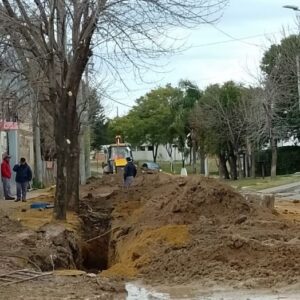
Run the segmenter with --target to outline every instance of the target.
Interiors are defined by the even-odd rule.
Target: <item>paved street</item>
[[[259,191],[260,193],[271,194],[275,194],[275,196],[284,200],[300,200],[300,180],[299,182],[283,185],[271,188],[265,189]]]

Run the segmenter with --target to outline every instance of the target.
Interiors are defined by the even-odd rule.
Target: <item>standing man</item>
[[[5,200],[14,200],[15,198],[11,196],[11,192],[10,181],[12,173],[11,171],[10,162],[10,158],[11,158],[6,152],[3,156],[3,160],[1,164],[1,175],[3,186],[3,188]]]
[[[17,202],[22,200],[22,202],[26,202],[26,195],[29,182],[32,180],[32,172],[30,166],[26,163],[26,159],[25,158],[21,158],[19,164],[15,165],[13,169],[16,173],[16,177],[17,193],[17,198],[15,201]]]
[[[131,157],[126,157],[127,163],[124,169],[124,186],[128,188],[133,182],[135,175],[136,177],[137,172],[136,168],[132,161]]]

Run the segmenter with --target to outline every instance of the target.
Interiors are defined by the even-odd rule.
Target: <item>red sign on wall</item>
[[[18,123],[16,122],[12,122],[0,121],[0,130],[16,130],[20,127],[18,127]]]

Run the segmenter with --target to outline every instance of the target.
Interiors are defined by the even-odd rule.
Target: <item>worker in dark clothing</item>
[[[136,177],[137,171],[137,170],[130,157],[126,157],[127,163],[124,169],[124,185],[125,187],[129,187],[133,182],[135,175]]]
[[[16,172],[16,178],[15,178],[17,186],[17,198],[15,201],[17,202],[22,200],[22,202],[26,202],[26,195],[29,182],[32,180],[32,172],[30,167],[26,162],[25,158],[20,158],[20,163],[14,166],[13,171]]]

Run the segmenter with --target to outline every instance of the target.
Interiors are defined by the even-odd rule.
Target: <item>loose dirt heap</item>
[[[36,270],[47,271],[59,268],[76,268],[80,261],[80,249],[77,243],[78,241],[74,232],[69,230],[62,224],[48,224],[44,225],[37,230],[31,230],[22,226],[20,222],[11,219],[7,216],[0,216],[1,238],[2,242],[0,246],[0,261],[1,273],[7,272],[18,269],[30,267]]]
[[[125,291],[124,284],[110,279],[89,276],[84,272],[77,270],[71,270],[77,268],[82,268],[83,256],[83,250],[80,243],[83,223],[77,214],[71,213],[67,213],[67,222],[61,223],[52,220],[52,210],[34,210],[29,208],[31,202],[42,201],[50,202],[54,200],[52,199],[51,195],[46,197],[40,197],[30,200],[26,203],[17,203],[10,201],[0,201],[0,274],[6,274],[16,270],[27,268],[37,271],[51,271],[55,269],[53,275],[46,276],[36,279],[6,286],[2,285],[3,281],[0,282],[0,299],[43,299],[47,300],[60,299],[101,299],[106,300],[121,299],[125,299]]]
[[[300,275],[300,226],[285,219],[274,211],[249,203],[239,194],[229,187],[213,179],[198,177],[181,178],[162,174],[147,174],[138,177],[133,187],[128,191],[121,189],[121,178],[116,176],[108,176],[100,180],[92,182],[85,192],[91,194],[84,200],[92,207],[111,206],[112,214],[108,269],[102,272],[103,276],[117,276],[132,277],[141,276],[152,281],[184,282],[199,278],[203,281],[243,282],[243,286],[271,286],[296,282]],[[107,193],[110,186],[111,194]]]
[[[300,216],[292,213],[285,206],[283,210],[271,210],[250,202],[230,187],[215,180],[197,176],[184,178],[163,174],[140,174],[129,191],[123,188],[121,173],[93,180],[81,189],[80,215],[68,213],[67,224],[56,223],[51,220],[51,210],[35,211],[28,209],[29,203],[10,203],[9,209],[5,209],[6,202],[2,203],[0,211],[0,268],[2,273],[26,267],[48,271],[53,269],[80,269],[101,274],[96,277],[81,276],[73,280],[64,279],[65,285],[73,289],[78,279],[81,295],[84,295],[84,285],[90,295],[97,285],[100,292],[109,289],[108,284],[112,278],[142,278],[153,283],[183,283],[200,280],[202,285],[214,283],[246,287],[272,287],[296,283],[300,278]],[[54,276],[43,280],[49,280],[55,290],[62,282]],[[32,286],[29,282],[19,287],[29,291]],[[39,294],[45,300],[42,281]],[[0,290],[10,295],[13,288]],[[58,297],[64,293],[57,289]],[[292,203],[296,208],[300,203]],[[112,294],[117,292],[108,290]]]

